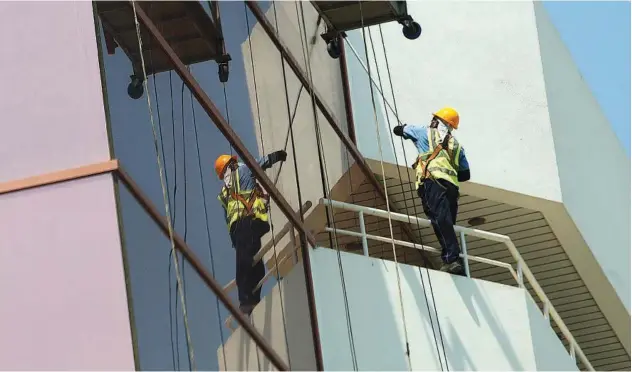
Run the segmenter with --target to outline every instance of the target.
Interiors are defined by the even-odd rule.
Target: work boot
[[[451,263],[445,263],[441,266],[440,271],[446,272],[455,275],[465,276],[465,271],[463,266],[460,262],[459,260],[458,260]]]

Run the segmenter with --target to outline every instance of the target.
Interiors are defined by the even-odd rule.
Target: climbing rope
[[[446,363],[447,359],[439,322],[438,317],[438,313],[431,281],[427,266],[426,270],[428,277],[429,287],[433,303],[434,312],[437,323],[441,345]],[[426,305],[430,318],[430,322],[436,349],[440,365],[443,371],[443,364],[435,330],[428,301],[426,301]],[[381,31],[381,25],[379,25],[380,29],[380,37],[387,65],[388,77],[391,84],[391,91],[392,89],[392,80],[388,63],[383,35]],[[421,227],[418,220],[416,221],[421,247],[421,251],[418,250],[419,254],[423,255],[424,248],[423,244],[423,240],[420,233]],[[369,28],[369,37],[375,62],[377,67],[377,58],[371,31]],[[423,290],[425,296],[425,282],[419,266],[418,268]],[[376,68],[380,90],[383,91],[381,75],[378,69]],[[384,116],[386,116],[389,133],[392,129],[389,114]],[[406,215],[408,216],[408,223],[412,225],[411,217],[405,202]],[[398,179],[403,180],[399,166],[397,166]],[[395,107],[395,112],[397,113],[397,108],[394,93],[392,90],[393,97],[393,103]],[[397,153],[394,150],[395,163],[399,165]],[[395,150],[395,143],[392,135],[390,137],[392,146]],[[417,215],[417,205],[415,202],[413,205],[415,215]],[[405,195],[403,183],[399,182],[402,190],[402,195]],[[410,173],[407,172],[408,182],[412,184]],[[412,200],[417,200],[411,187]],[[404,140],[400,137],[402,149],[404,149]],[[404,150],[404,162],[407,164],[406,154]],[[386,97],[382,94],[383,101],[386,102]],[[397,114],[395,118],[399,121]]]
[[[185,243],[187,243],[188,231],[187,197],[187,171],[186,148],[187,150],[186,141],[185,130],[184,101],[184,89],[185,85],[183,80],[181,87],[181,115],[182,137],[182,142],[183,178],[184,182],[183,199],[184,204],[183,208],[184,224],[184,230],[183,239]],[[182,274],[183,294],[184,302],[186,305],[186,295],[187,291],[186,282],[186,276],[185,259],[182,262]],[[175,192],[174,194],[174,222],[175,220],[175,211],[176,203]],[[187,350],[191,347],[187,338]],[[176,142],[174,136],[174,154],[175,152]],[[177,160],[174,155],[174,164],[177,164]],[[189,371],[191,368],[190,361],[189,363]],[[177,185],[177,176],[175,184]]]
[[[378,79],[380,82],[380,87],[376,87],[383,100],[385,105],[389,108],[394,115],[397,121],[401,124],[398,113],[394,93],[391,75],[382,34],[381,25],[379,25],[380,33],[382,37],[382,44],[386,60],[388,76],[391,84],[391,91],[393,95],[393,104],[395,108],[390,105],[383,92],[379,70],[378,71]],[[433,302],[434,311],[437,321],[437,325],[439,333],[440,342],[443,350],[444,358],[446,353],[438,317],[431,280],[427,267],[426,267],[431,295]],[[443,369],[443,364],[441,358],[441,353],[439,352],[438,343],[433,324],[432,315],[430,321],[440,362]],[[351,43],[347,41],[347,44],[356,56],[367,73],[368,69],[361,61],[361,59],[353,47]],[[421,247],[420,255],[424,256],[422,252],[424,250],[423,241],[421,234],[421,230],[418,220],[417,225]],[[425,294],[425,286],[423,278],[421,274],[421,267],[419,271],[422,283],[422,287]],[[375,60],[375,52],[370,29],[369,36],[370,37]],[[416,200],[417,197],[414,194],[414,189],[409,190],[413,196],[412,200]],[[386,114],[388,125],[390,131],[391,127],[389,116]],[[398,173],[400,179],[402,179],[400,167],[397,167]],[[369,74],[370,84],[376,85]],[[417,214],[417,206],[415,203],[414,208],[414,213]],[[405,152],[404,154],[404,162],[408,164]],[[426,301],[429,313],[431,314],[428,301]],[[402,148],[404,148],[404,142],[402,137],[401,142]],[[398,165],[397,153],[395,153],[395,160]],[[409,173],[408,175],[409,183],[412,183]],[[395,148],[394,142],[391,136],[393,148]],[[404,194],[403,184],[401,184],[402,190],[402,194]],[[406,207],[408,216],[408,208]],[[365,46],[366,49],[366,41]],[[410,215],[409,220],[410,223]]]
[[[168,294],[169,302],[168,306],[169,310],[169,316],[170,342],[172,357],[172,368],[176,371],[176,348],[173,339],[173,333],[174,329],[173,324],[173,316],[174,318],[171,302],[172,295],[171,274],[171,251],[168,258]],[[166,164],[164,145],[164,139],[162,131],[162,123],[160,111],[160,105],[157,87],[157,82],[156,75],[152,75],[153,85],[153,89],[155,97],[158,123],[158,130],[160,145],[160,152],[162,156],[163,164]],[[154,64],[153,55],[153,48],[152,41],[150,38],[149,45],[149,55],[150,63]],[[173,122],[173,91],[170,89],[171,95],[171,102],[172,124]],[[165,174],[165,183],[168,191],[169,189],[169,178],[167,174]],[[172,72],[170,70],[169,77],[169,82],[171,87]],[[171,205],[170,194],[167,192],[168,203]],[[178,368],[179,370],[179,347],[178,350]]]
[[[283,150],[287,151],[288,142],[293,128],[295,117],[298,111],[297,110],[300,100],[301,94],[304,89],[304,87],[301,83],[291,116],[288,130],[286,133]],[[308,58],[310,61],[316,44],[317,36],[321,18],[319,18],[310,42],[310,47],[308,53]],[[286,98],[289,106],[289,99],[286,74],[285,69],[285,62],[281,52],[280,52],[286,93]],[[273,6],[275,18],[275,26],[276,34],[279,35],[278,16],[276,8],[276,1],[273,1]],[[276,185],[281,174],[283,163],[281,163],[274,180],[274,185]]]
[[[280,51],[280,55],[282,70],[284,85],[284,89],[288,119],[290,123],[285,145],[287,147],[288,136],[291,140],[291,147],[294,167],[297,196],[300,211],[299,215],[301,222],[304,222],[304,215],[302,211],[303,201],[299,177],[299,173],[297,156],[295,140],[293,127],[293,123],[297,110],[298,105],[300,98],[300,94],[305,86],[301,85],[294,108],[294,114],[291,113],[290,104],[288,84],[284,58],[282,53]],[[279,33],[278,16],[276,6],[276,1],[273,1],[273,7],[275,18],[275,26],[277,34]],[[306,241],[303,234],[299,232],[301,240],[300,245],[303,249],[307,249]],[[291,234],[292,250],[297,246],[294,241],[295,235],[295,229],[292,229]],[[280,167],[275,180],[275,185],[279,177],[282,169]]]
[[[171,304],[172,293],[171,278],[171,262],[172,253],[170,250],[168,260],[168,286],[169,290],[168,295],[169,301],[170,341],[172,353],[172,367],[179,370],[180,357],[179,348],[179,339],[178,324],[177,320],[175,325],[176,343],[174,346],[173,335],[174,331],[173,320],[174,316]],[[164,138],[162,132],[162,123],[160,111],[160,101],[157,88],[157,81],[156,74],[152,76],[158,122],[160,145],[163,164],[166,164],[164,145]],[[171,110],[172,128],[174,128],[175,124],[173,101],[172,73],[170,70],[169,75],[170,94]],[[173,199],[173,203],[174,212],[171,224],[175,224],[175,188],[177,188],[177,173],[174,172],[175,184]],[[152,66],[154,62],[153,55],[153,48],[152,41],[150,38],[149,45],[149,56]],[[169,190],[169,178],[167,173],[165,173],[165,182],[167,190]],[[168,204],[172,205],[171,195],[167,191]],[[177,300],[174,305],[177,319]],[[173,142],[175,152],[175,138],[173,137]],[[184,272],[183,274],[183,284],[184,282]],[[176,360],[176,353],[177,355],[177,363]]]
[[[208,215],[206,193],[204,183],[203,170],[202,170],[200,150],[198,136],[198,132],[196,119],[192,92],[190,90],[190,97],[192,117],[197,156],[197,160],[199,173],[203,208],[204,212],[206,232],[208,244],[212,275],[215,276],[215,263],[212,244],[209,219]],[[224,345],[225,339],[220,314],[220,305],[218,296],[215,296],[218,325],[219,333],[220,331],[221,344]],[[222,351],[224,363],[224,370],[228,371],[225,348],[222,346]]]
[[[316,106],[314,91],[314,86],[310,60],[308,59],[307,50],[307,32],[304,13],[303,3],[299,1],[300,7],[300,16],[299,13],[299,5],[295,2],[297,16],[300,20],[301,24],[299,28],[301,38],[302,52],[310,85],[312,88],[311,96],[312,106],[312,111],[314,120],[321,178],[321,182],[323,187],[323,196],[328,199],[330,187],[327,171],[326,162],[323,155],[324,150]],[[357,356],[353,334],[345,280],[340,251],[336,233],[329,233],[331,247],[335,248],[337,253],[339,272],[341,278],[347,325],[354,370],[358,370]],[[335,232],[335,219],[331,207],[326,208],[327,226],[333,226]]]
[[[288,360],[288,364],[291,365],[289,346],[285,313],[285,308],[280,274],[278,256],[276,245],[272,212],[272,208],[269,208],[271,235],[274,259],[275,260],[277,287],[279,292],[281,308],[281,312],[285,339],[285,343]],[[260,114],[259,98],[258,94],[256,74],[256,70],[254,62],[253,50],[250,33],[250,26],[247,5],[244,1],[244,12],[248,37],[249,50],[251,63],[251,67],[253,72],[253,82],[255,97],[257,116],[257,120],[259,127],[259,134],[262,154],[266,155],[266,152],[263,137],[263,132]],[[301,214],[301,207],[299,204],[299,213]],[[263,257],[260,258],[263,262]],[[280,175],[280,169],[278,173]]]
[[[428,267],[426,266],[426,272],[428,279],[428,283],[433,304],[433,307],[439,335],[439,338],[444,357],[445,365],[445,369],[449,371],[447,363],[447,356],[440,323],[431,279]],[[392,78],[382,31],[381,25],[379,25],[380,36],[387,69],[387,73],[394,105],[396,118],[400,123],[399,119],[393,86]],[[421,246],[419,253],[423,260],[424,249],[423,240],[420,223],[416,220],[418,236]],[[437,336],[435,332],[432,317],[430,317],[430,321],[436,346],[440,364],[443,370],[443,365],[438,348]],[[417,267],[422,281],[422,288],[425,294],[425,285],[421,271],[421,267]],[[418,216],[417,203],[413,203],[413,213]],[[413,201],[418,198],[411,187],[410,191]],[[405,151],[403,151],[404,163],[408,165],[408,160]],[[408,171],[407,175],[409,184],[414,184]],[[378,69],[378,78],[381,90],[383,90],[380,75]],[[400,144],[404,150],[404,139],[400,136]],[[389,131],[393,130],[392,129],[388,115],[387,116]],[[397,167],[400,181],[402,180],[400,167]],[[405,195],[402,182],[400,183],[402,190],[402,195]],[[375,53],[373,42],[369,33],[374,53]],[[391,140],[395,149],[394,139],[391,135]],[[426,305],[430,314],[429,304],[426,300]],[[410,224],[410,215],[406,206],[406,212],[409,217]],[[395,161],[398,165],[397,155],[395,153]],[[387,97],[382,96],[385,102]]]
[[[382,146],[377,114],[373,85],[369,82],[371,95],[378,146],[380,157],[380,164],[381,168],[383,185],[385,194],[385,199],[388,216],[389,227],[393,254],[395,265],[399,298],[401,312],[406,346],[406,354],[408,363],[408,367],[412,372],[412,367],[410,357],[410,346],[406,322],[401,285],[401,281],[393,232],[392,220],[390,208],[390,201],[388,195],[388,189],[386,179]],[[366,57],[368,69],[368,76],[371,76],[368,50],[366,41],[362,2],[359,2],[360,15],[361,19],[361,26]]]
[[[180,273],[180,268],[178,262],[178,257],[175,251],[175,246],[173,228],[170,216],[169,200],[167,193],[165,182],[163,165],[160,158],[157,133],[152,111],[151,104],[150,94],[146,94],[155,149],[158,166],[164,205],[167,219],[168,229],[174,263],[176,270],[176,276],[178,284],[177,291],[179,292],[181,304],[183,309],[183,313],[186,335],[189,346],[191,343],[190,332],[188,324],[188,320],[182,287],[182,281]],[[135,1],[132,1],[132,6],[138,42],[143,73],[143,82],[145,87],[145,91],[149,91],[147,80],[147,75],[143,52],[141,35],[136,8]],[[192,344],[189,350],[189,359],[194,371],[195,370],[194,355]]]
[[[428,277],[428,282],[434,309],[441,346],[443,351],[446,371],[449,371],[446,351],[437,310],[433,287],[428,267],[426,265],[426,273]],[[385,46],[381,25],[379,25],[380,37],[382,42],[383,52],[385,56],[387,71],[391,92],[393,99],[393,103],[397,120],[401,124],[399,119],[395,97],[391,73]],[[419,222],[417,219],[417,231],[421,246],[421,251],[418,252],[421,256],[424,250],[423,239],[421,233],[421,227]],[[408,165],[408,160],[405,151],[403,151],[404,159],[404,163]],[[418,215],[417,204],[413,205],[415,215]],[[409,172],[407,175],[409,184],[413,184]],[[417,197],[411,188],[411,194],[414,201]],[[400,141],[403,149],[404,149],[404,141],[403,137],[400,137]],[[418,269],[421,277],[421,268],[419,267]],[[392,129],[389,121],[389,131]],[[431,326],[433,326],[431,318]],[[440,363],[442,359],[439,357]],[[398,173],[400,170],[398,166]],[[433,335],[434,333],[434,326],[433,328]],[[436,335],[435,337],[435,344],[436,342]]]

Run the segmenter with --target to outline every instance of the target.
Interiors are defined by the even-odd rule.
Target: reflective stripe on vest
[[[457,174],[459,166],[459,156],[461,151],[461,147],[457,140],[451,136],[448,142],[447,149],[442,148],[442,139],[439,132],[436,128],[428,128],[428,134],[429,151],[425,153],[419,154],[416,164],[417,177],[416,188],[427,178],[439,179],[443,179],[453,184],[458,187],[459,185]]]
[[[256,219],[264,221],[268,221],[268,210],[269,200],[267,196],[263,193],[258,183],[254,190],[241,190],[240,186],[238,170],[232,173],[233,181],[230,191],[225,185],[218,197],[218,199],[226,211],[226,220],[229,230],[233,223],[239,219],[246,216],[252,216]]]

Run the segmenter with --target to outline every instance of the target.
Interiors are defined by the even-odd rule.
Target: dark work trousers
[[[444,263],[451,263],[459,259],[460,249],[457,236],[453,227],[456,222],[458,207],[458,202],[459,192],[458,188],[448,181],[442,180],[433,180],[427,179],[419,186],[418,193],[421,199],[424,212],[431,221],[433,229],[438,239],[442,249],[441,258]]]
[[[256,254],[261,248],[261,237],[267,233],[270,229],[269,223],[254,218],[250,216],[247,216],[235,221],[231,227],[230,234],[233,246],[236,251],[236,282],[238,289],[238,295],[239,301],[241,306],[255,305],[260,301],[261,291],[261,287],[253,293],[253,291],[259,282],[264,278],[265,270],[263,260],[260,260],[257,264],[253,266],[253,259]]]

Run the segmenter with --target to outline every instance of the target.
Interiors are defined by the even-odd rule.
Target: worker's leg
[[[261,294],[261,286],[255,292],[254,289],[265,276],[265,266],[261,258],[252,268],[249,278],[250,282],[248,286],[252,288],[251,293],[251,299],[256,304],[260,302]],[[252,233],[253,239],[251,245],[251,250],[253,258],[261,248],[261,237],[267,233],[270,229],[270,225],[266,222],[256,219],[252,220]]]
[[[246,217],[235,222],[231,231],[231,238],[236,251],[236,281],[238,289],[238,296],[241,310],[249,314],[254,306],[259,303],[260,297],[261,289],[254,290],[258,284],[263,278],[265,274],[265,269],[262,259],[253,267],[253,259],[256,254],[261,248],[261,237],[269,229],[269,225],[258,220],[254,220],[250,217]]]
[[[422,200],[422,205],[425,213],[431,221],[433,228],[441,246],[442,250],[441,258],[444,263],[449,264],[456,261],[459,257],[460,250],[457,237],[453,227],[454,225],[454,216],[453,211],[457,210],[451,208],[451,203],[458,195],[458,190],[452,185],[443,185],[431,180],[425,180],[418,192]]]

